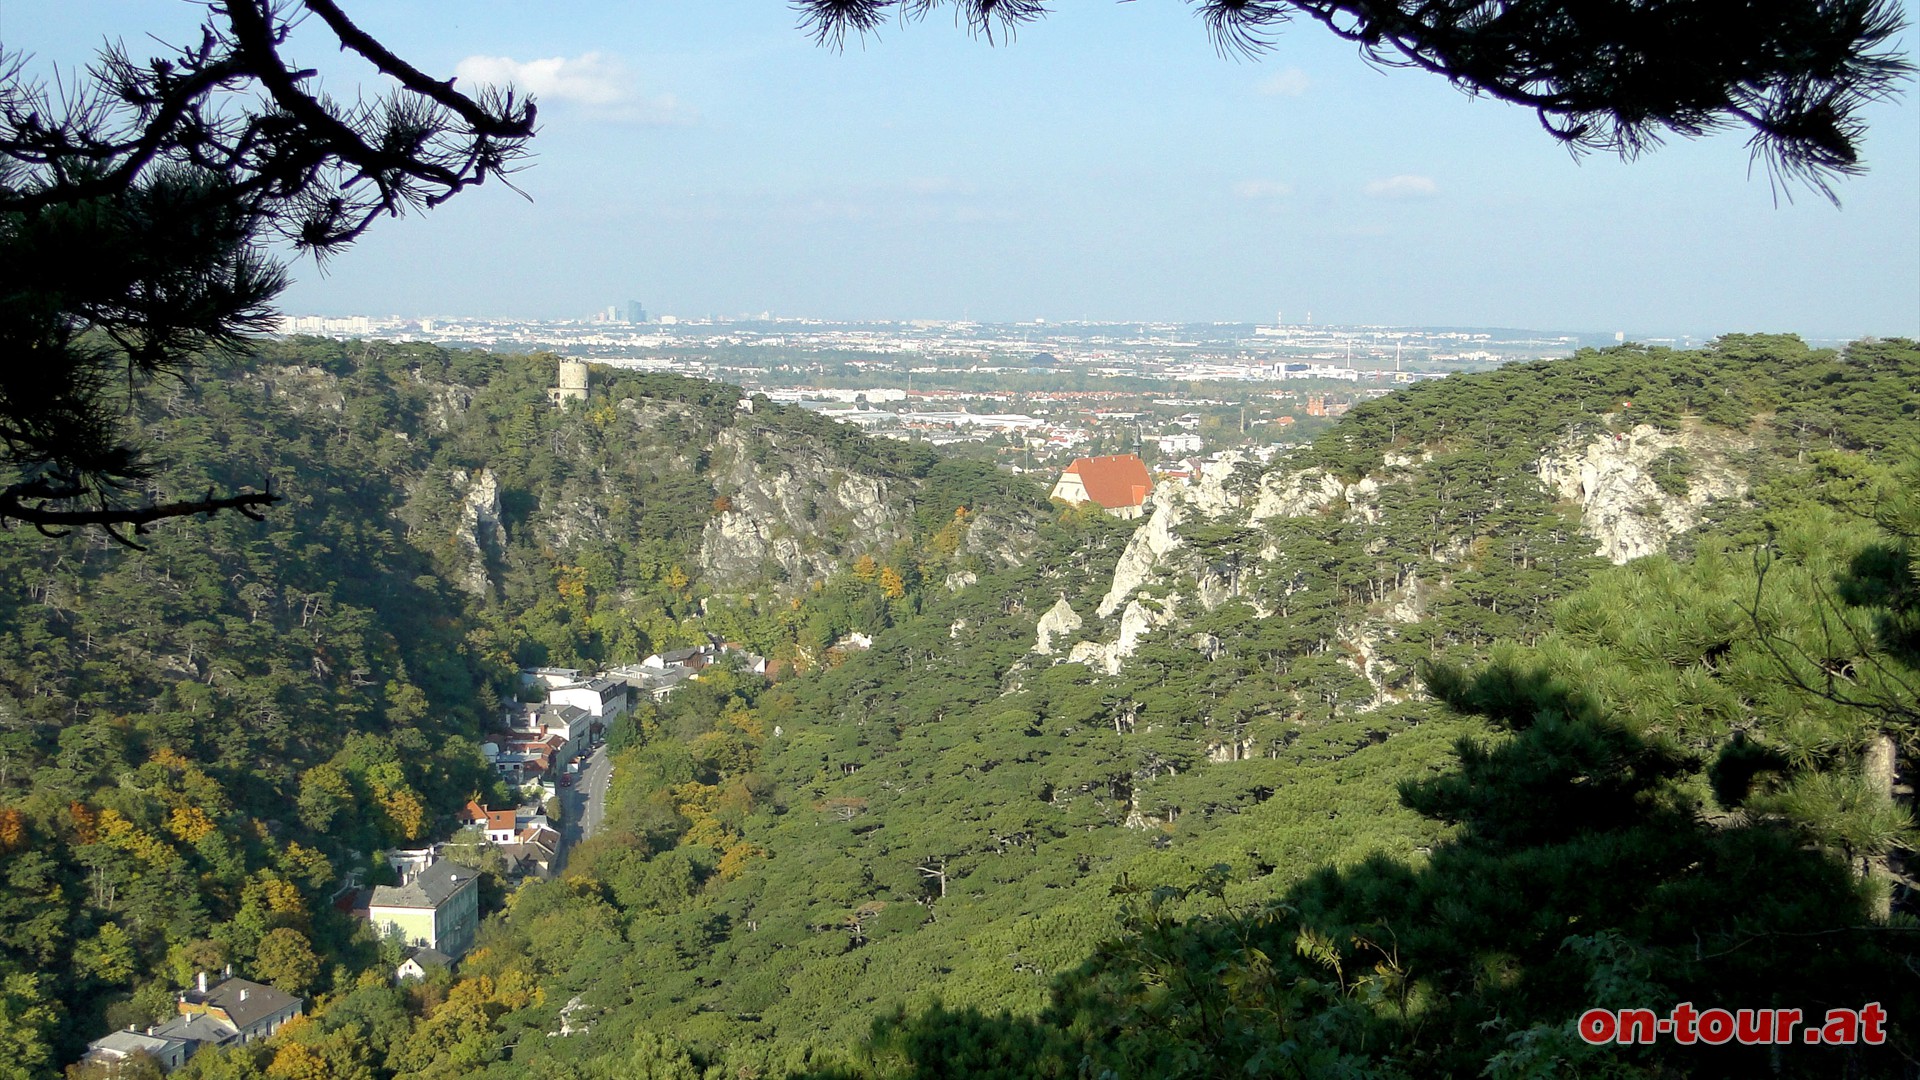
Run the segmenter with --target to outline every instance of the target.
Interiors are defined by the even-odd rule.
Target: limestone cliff
[[[1489,538],[1474,532],[1474,519],[1447,520],[1446,501],[1462,497],[1455,481],[1436,472],[1450,465],[1431,451],[1386,452],[1370,474],[1346,480],[1325,467],[1279,461],[1263,470],[1232,456],[1207,469],[1193,486],[1157,490],[1155,511],[1130,536],[1094,614],[1107,622],[1105,632],[1092,625],[1069,657],[1110,673],[1119,672],[1145,632],[1178,627],[1233,600],[1245,601],[1261,619],[1283,610],[1314,555],[1311,546],[1284,552],[1276,545],[1277,525],[1290,519],[1313,519],[1314,528],[1363,537],[1367,555],[1391,550],[1390,531],[1417,536],[1414,561],[1375,561],[1365,591],[1371,603],[1343,608],[1341,628],[1333,638],[1380,702],[1407,683],[1381,647],[1424,618],[1433,600],[1449,591],[1457,574],[1472,570]],[[1533,494],[1495,495],[1488,480],[1478,480],[1472,495],[1485,508],[1478,521],[1518,498],[1544,519],[1563,514],[1599,546],[1596,553],[1618,563],[1663,550],[1673,538],[1701,523],[1709,506],[1745,495],[1749,481],[1739,456],[1752,449],[1753,440],[1718,429],[1666,432],[1644,424],[1619,433],[1585,434],[1544,447],[1532,470]],[[1224,553],[1193,538],[1223,532],[1238,536]],[[1177,606],[1181,595],[1197,601],[1188,611]]]
[[[699,563],[703,576],[718,588],[741,588],[768,576],[788,586],[825,578],[846,558],[882,553],[906,535],[909,525],[906,502],[893,480],[849,470],[835,462],[823,448],[798,434],[737,426],[720,431],[712,446],[710,479],[724,506],[707,525],[700,540]]]
[[[1057,651],[1058,644],[1072,638],[1083,625],[1083,621],[1063,595],[1040,619],[1037,628],[1037,641],[1032,651],[1043,654],[1050,655]]]
[[[1112,584],[1095,611],[1103,619],[1119,610],[1138,587],[1164,575],[1172,555],[1184,542],[1176,529],[1185,512],[1187,506],[1176,490],[1163,495],[1156,493],[1157,506],[1146,522],[1136,530],[1123,552],[1114,570]]]
[[[1719,432],[1709,436],[1692,429],[1670,433],[1642,424],[1625,431],[1567,440],[1539,459],[1535,468],[1543,485],[1563,499],[1581,506],[1581,532],[1599,543],[1595,553],[1618,564],[1665,550],[1670,539],[1699,524],[1709,504],[1746,494],[1747,478],[1727,460],[1730,454],[1751,449],[1753,441]]]
[[[1113,640],[1105,643],[1085,641],[1075,645],[1067,658],[1073,662],[1084,663],[1109,675],[1120,674],[1123,660],[1134,655],[1143,637],[1150,632],[1173,623],[1179,596],[1169,596],[1165,602],[1151,606],[1138,599],[1129,600],[1120,618],[1117,632]]]
[[[471,473],[461,469],[452,470],[450,478],[461,505],[461,525],[456,535],[465,554],[465,572],[455,581],[462,589],[474,595],[484,597],[492,591],[490,564],[498,558],[502,543],[500,490],[497,479],[490,469],[482,468]]]

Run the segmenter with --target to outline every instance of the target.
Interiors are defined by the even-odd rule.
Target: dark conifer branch
[[[116,526],[131,526],[137,536],[148,524],[165,519],[200,515],[213,516],[223,511],[234,511],[257,522],[266,520],[258,511],[283,501],[285,496],[274,492],[270,481],[262,491],[245,491],[219,497],[211,488],[199,499],[125,507],[112,506],[87,485],[73,480],[57,480],[42,476],[0,489],[0,528],[14,521],[28,522],[50,537],[66,536],[73,527],[101,527],[117,542],[140,551],[143,547],[116,530]],[[96,507],[80,508],[71,504],[90,495],[98,498]]]
[[[1762,616],[1769,572],[1774,564],[1774,554],[1769,547],[1754,551],[1755,584],[1752,603],[1742,609],[1753,629],[1754,638],[1773,663],[1779,677],[1802,692],[1841,707],[1881,717],[1887,721],[1910,724],[1920,720],[1920,688],[1908,683],[1894,665],[1886,664],[1874,642],[1861,635],[1845,618],[1840,603],[1817,581],[1813,582],[1814,600],[1813,613],[1825,642],[1834,643],[1837,639],[1832,623],[1837,621],[1845,632],[1853,658],[1871,668],[1894,692],[1857,694],[1842,691],[1837,683],[1858,684],[1827,661],[1815,657],[1795,641],[1769,627]],[[1821,672],[1820,685],[1807,678],[1802,670],[1808,668]]]
[[[1750,132],[1749,149],[1780,179],[1809,186],[1832,198],[1832,178],[1861,172],[1862,107],[1893,95],[1912,72],[1912,63],[1893,41],[1906,24],[1899,5],[1888,0],[1766,0],[1737,11],[1702,0],[1188,0],[1222,56],[1255,57],[1274,47],[1276,30],[1298,11],[1359,46],[1364,59],[1381,66],[1419,68],[1442,76],[1470,95],[1485,94],[1534,109],[1549,134],[1576,152],[1602,150],[1630,158],[1656,146],[1668,134],[1692,137],[1740,127]],[[795,0],[802,28],[823,45],[843,48],[846,37],[871,34],[892,14],[911,21],[948,2],[967,29],[990,39],[996,22],[1005,36],[1048,13],[1041,3],[1000,0]]]
[[[141,64],[110,46],[80,84],[55,96],[27,77],[23,58],[0,60],[0,468],[4,516],[48,526],[132,524],[205,511],[195,506],[73,509],[46,504],[102,494],[149,474],[124,425],[150,378],[183,371],[203,355],[238,355],[250,335],[269,331],[277,317],[271,303],[289,281],[266,247],[279,238],[322,260],[352,244],[378,218],[434,207],[460,191],[516,170],[535,127],[534,103],[505,90],[466,95],[407,64],[352,23],[332,0],[221,0],[210,4],[198,41]],[[383,98],[345,105],[321,94],[310,71],[284,56],[293,26],[311,12],[341,44],[399,85]],[[276,500],[242,493],[216,506],[249,513]],[[37,486],[48,476],[71,480],[76,490],[52,498]]]

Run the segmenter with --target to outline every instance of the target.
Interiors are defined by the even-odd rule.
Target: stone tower
[[[585,361],[563,360],[559,362],[558,385],[546,391],[551,402],[557,405],[569,400],[586,401],[589,393],[589,380],[588,365]]]

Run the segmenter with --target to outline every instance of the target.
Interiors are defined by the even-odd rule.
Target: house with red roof
[[[1069,465],[1052,490],[1051,497],[1073,503],[1095,502],[1111,514],[1123,518],[1138,518],[1145,512],[1145,505],[1153,487],[1153,481],[1144,463],[1136,454],[1079,457]]]
[[[463,825],[479,827],[484,831],[489,842],[495,844],[510,844],[515,842],[518,830],[516,810],[495,810],[471,800],[458,817]]]

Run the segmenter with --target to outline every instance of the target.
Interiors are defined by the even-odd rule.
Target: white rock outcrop
[[[1263,480],[1249,516],[1256,521],[1276,517],[1295,517],[1319,512],[1347,498],[1345,486],[1335,477],[1318,468],[1312,468],[1297,472],[1281,470],[1269,474]]]
[[[886,479],[837,468],[823,450],[791,435],[763,433],[736,427],[719,432],[713,447],[715,489],[728,492],[726,506],[705,524],[699,555],[702,574],[723,585],[754,581],[772,570],[790,587],[824,579],[835,570],[841,557],[882,551],[905,535],[909,524]]]
[[[1236,452],[1227,452],[1215,461],[1204,463],[1194,486],[1179,492],[1185,501],[1199,512],[1210,518],[1218,518],[1240,509],[1242,501],[1234,489],[1240,486],[1231,482],[1236,473],[1242,470],[1258,470],[1258,464],[1246,456]]]
[[[1599,543],[1595,553],[1617,564],[1664,551],[1669,540],[1700,522],[1706,507],[1716,501],[1745,495],[1746,479],[1724,462],[1725,449],[1746,449],[1750,444],[1722,436],[1711,440],[1690,432],[1668,433],[1643,424],[1624,432],[1604,433],[1581,442],[1569,441],[1536,461],[1538,479],[1552,492],[1582,507],[1581,532]],[[1652,465],[1674,448],[1687,451],[1690,471],[1684,496],[1663,491],[1655,481]]]
[[[1365,477],[1349,485],[1344,486],[1340,495],[1346,502],[1351,512],[1360,519],[1370,523],[1378,523],[1382,516],[1379,507],[1380,484],[1371,477]]]
[[[1409,574],[1404,584],[1390,595],[1388,604],[1382,615],[1386,622],[1406,625],[1417,622],[1424,617],[1427,607],[1427,602],[1423,583],[1416,572]]]
[[[1083,621],[1063,595],[1039,620],[1037,628],[1037,641],[1032,651],[1050,656],[1057,651],[1058,644],[1073,637],[1083,625]]]
[[[1122,661],[1136,653],[1141,638],[1147,633],[1171,623],[1178,597],[1168,597],[1163,607],[1151,607],[1137,599],[1130,600],[1122,614],[1118,632],[1114,641],[1106,643],[1082,642],[1075,645],[1069,654],[1068,661],[1084,663],[1107,675],[1118,675],[1122,669]]]
[[[1160,503],[1145,523],[1134,532],[1117,563],[1111,587],[1095,611],[1103,619],[1119,609],[1137,588],[1151,580],[1164,559],[1184,543],[1175,530],[1179,517],[1181,503],[1175,498]]]
[[[489,468],[481,468],[471,473],[462,469],[453,469],[449,478],[461,501],[461,525],[458,538],[467,555],[456,583],[465,591],[478,596],[489,595],[492,585],[488,567],[490,554],[498,551],[501,543],[501,506],[498,479]]]
[[[1210,568],[1200,575],[1196,584],[1196,598],[1203,609],[1210,612],[1238,594],[1237,583],[1229,573],[1218,568]]]

